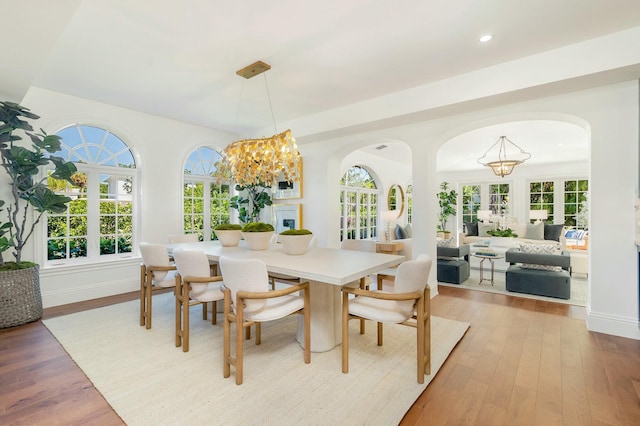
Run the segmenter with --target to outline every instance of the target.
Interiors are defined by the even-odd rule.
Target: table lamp
[[[538,223],[548,218],[548,212],[545,210],[530,210],[530,220],[535,220],[535,223]]]
[[[385,242],[389,243],[391,241],[390,236],[390,227],[391,223],[395,223],[398,218],[398,211],[396,210],[381,211],[381,218],[384,223],[385,221]]]

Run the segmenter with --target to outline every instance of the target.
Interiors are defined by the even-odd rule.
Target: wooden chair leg
[[[223,377],[227,379],[230,375],[231,358],[230,349],[231,342],[230,344],[231,335],[230,337],[231,329],[230,331],[232,319],[231,318],[232,313],[231,309],[229,296],[225,294],[224,309],[224,316],[223,320],[224,334],[224,345],[223,352],[224,350],[223,359],[224,362],[223,367]],[[230,290],[226,290],[227,292]]]
[[[208,318],[208,302],[203,302],[202,305],[203,305],[202,310],[203,308],[202,314],[203,320],[207,320]]]
[[[182,344],[183,352],[188,352],[189,348],[189,320],[190,308],[189,289],[189,285],[182,285],[182,302],[183,306],[182,313],[182,325],[183,323],[182,332]]]
[[[212,325],[218,324],[217,323],[217,301],[213,300],[215,301],[212,301]]]
[[[176,287],[174,291],[176,302],[176,348],[182,344],[182,287],[181,280],[180,276],[176,276]]]
[[[348,358],[349,344],[348,323],[349,319],[348,304],[348,294],[343,292],[342,309],[342,373],[348,373]]]
[[[305,331],[304,340],[305,344],[304,353],[304,359],[305,363],[310,363],[311,359],[310,352],[311,354],[310,347],[310,295],[309,288],[304,290],[304,327]]]
[[[235,361],[236,373],[236,384],[239,385],[243,383],[243,336],[244,320],[241,311],[236,313],[236,357]]]
[[[360,319],[360,334],[365,334],[365,319]],[[366,281],[365,277],[362,277],[360,280],[360,289],[365,290],[367,286],[366,285]]]
[[[377,328],[378,334],[377,332],[378,342],[378,346],[382,346],[383,344],[383,323],[379,322],[377,324]]]
[[[146,317],[145,318],[146,312],[145,290],[146,268],[144,265],[141,265],[140,270],[140,309],[140,326],[144,326]]]
[[[261,343],[261,323],[257,322],[255,324],[255,331],[256,335],[255,342],[256,345],[260,345]],[[250,330],[250,326],[246,328]]]
[[[145,319],[146,329],[150,329],[152,325],[152,295],[153,291],[152,282],[152,274],[150,271],[147,275],[145,290],[146,290],[145,297],[145,302],[146,306],[145,313]]]

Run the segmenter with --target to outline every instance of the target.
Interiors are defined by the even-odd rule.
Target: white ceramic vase
[[[305,254],[312,245],[314,239],[313,234],[306,234],[304,235],[278,235],[278,240],[282,243],[283,253],[290,255],[301,255]]]
[[[272,238],[275,233],[274,231],[269,231],[267,232],[242,232],[242,236],[246,242],[249,249],[254,250],[267,250],[269,247]]]
[[[227,247],[233,247],[237,246],[242,237],[242,233],[241,230],[215,230],[215,234],[216,234],[222,246]]]

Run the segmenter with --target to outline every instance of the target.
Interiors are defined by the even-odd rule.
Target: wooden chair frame
[[[175,265],[165,266],[156,266],[141,264],[140,273],[140,326],[146,326],[146,330],[152,328],[152,295],[154,291],[160,290],[164,290],[171,287],[153,287],[153,271],[169,271],[176,270]]]
[[[190,277],[192,276],[181,277],[180,274],[176,274],[175,298],[176,302],[175,321],[175,343],[176,347],[182,346],[184,352],[188,352],[189,348],[189,308],[194,305],[203,304],[203,309],[202,316],[204,321],[208,319],[208,303],[190,299],[189,293],[191,288],[190,283],[206,283],[219,282],[223,280],[222,276],[200,277]],[[217,320],[216,316],[217,310],[217,300],[212,301],[212,324],[216,324]]]
[[[349,293],[358,297],[363,296],[377,299],[401,301],[406,300],[415,300],[415,311],[412,317],[415,321],[405,321],[399,324],[415,327],[417,331],[417,380],[420,384],[424,383],[424,374],[431,374],[431,332],[430,309],[430,288],[428,284],[423,291],[419,291],[407,293],[389,293],[378,291],[371,291],[354,288],[342,287],[342,373],[348,373],[349,351],[349,334],[348,321],[352,319],[368,319],[349,313]],[[383,346],[383,323],[377,322],[377,342],[378,346]],[[385,276],[385,279],[389,279],[393,276]]]
[[[236,372],[236,384],[240,385],[243,381],[243,330],[255,325],[256,331],[255,341],[256,345],[261,345],[261,323],[244,319],[244,300],[275,298],[301,291],[303,292],[304,304],[303,308],[288,315],[299,314],[304,315],[304,363],[310,363],[310,305],[309,282],[303,282],[284,289],[264,292],[256,292],[240,291],[236,292],[236,300],[234,304],[236,308],[236,313],[233,312],[231,304],[232,298],[230,289],[226,288],[224,292],[224,377],[228,378],[231,373],[231,365],[235,366]],[[231,356],[231,323],[236,323],[236,333],[235,337],[236,357]]]

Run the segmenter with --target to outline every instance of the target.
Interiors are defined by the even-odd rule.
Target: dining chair
[[[207,320],[207,304],[212,301],[212,324],[216,324],[217,301],[225,299],[221,289],[222,276],[212,276],[208,258],[206,254],[202,251],[177,248],[172,251],[177,269],[175,280],[176,289],[175,294],[176,305],[175,320],[175,341],[176,347],[182,346],[184,353],[189,351],[189,315],[190,307],[199,304],[203,304],[203,320]]]
[[[377,242],[375,240],[357,239],[346,239],[341,242],[341,249],[348,250],[369,252],[376,253],[376,246]],[[369,289],[372,281],[370,276],[365,276],[360,278],[359,282],[353,282],[345,285],[350,286],[358,285],[362,289]],[[365,333],[365,320],[360,320],[360,333],[363,334]]]
[[[176,267],[170,260],[166,247],[159,244],[153,244],[142,242],[139,245],[142,258],[142,263],[140,267],[140,326],[145,326],[149,330],[152,326],[152,295],[154,291],[174,287],[175,283]]]
[[[231,365],[235,365],[236,379],[236,384],[240,385],[243,381],[243,329],[248,328],[255,324],[256,333],[255,340],[256,346],[261,344],[261,323],[276,320],[294,314],[301,314],[304,318],[304,363],[310,363],[310,299],[308,282],[301,283],[279,290],[269,291],[269,280],[266,265],[261,259],[235,259],[222,256],[219,261],[224,280],[224,377],[228,378],[231,373]],[[235,342],[236,350],[235,358],[231,354],[231,322],[236,324]],[[292,295],[300,291],[303,295]]]
[[[168,234],[168,240],[169,244],[192,243],[200,241],[198,234],[193,233],[191,234]],[[218,275],[217,270],[217,262],[213,261],[210,261],[211,274],[214,276]]]
[[[424,383],[424,374],[430,374],[431,366],[430,333],[430,288],[427,282],[432,263],[431,256],[422,253],[416,260],[405,261],[399,265],[395,278],[395,282],[392,291],[368,290],[346,287],[342,287],[342,373],[349,373],[349,330],[348,323],[350,319],[364,319],[376,321],[378,326],[377,341],[378,346],[383,346],[383,323],[390,323],[406,325],[416,327],[417,333],[417,379],[420,384]],[[350,293],[356,297],[349,299]]]

